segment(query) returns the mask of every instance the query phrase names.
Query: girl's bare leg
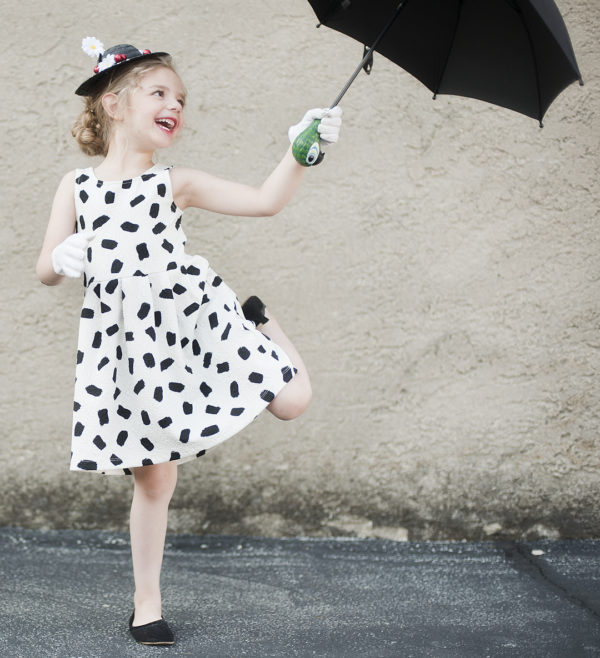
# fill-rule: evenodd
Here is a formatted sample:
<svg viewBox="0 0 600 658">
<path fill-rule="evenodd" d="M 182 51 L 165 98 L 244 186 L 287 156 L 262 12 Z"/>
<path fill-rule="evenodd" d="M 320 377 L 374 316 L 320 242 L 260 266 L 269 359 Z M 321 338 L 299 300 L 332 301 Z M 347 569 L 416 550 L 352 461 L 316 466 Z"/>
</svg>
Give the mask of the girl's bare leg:
<svg viewBox="0 0 600 658">
<path fill-rule="evenodd" d="M 303 361 L 293 344 L 283 331 L 277 321 L 267 308 L 263 313 L 269 320 L 264 324 L 259 324 L 258 329 L 270 338 L 285 351 L 298 371 L 294 377 L 277 395 L 267 408 L 278 418 L 285 420 L 291 420 L 302 414 L 307 408 L 312 396 L 312 389 L 308 373 Z"/>
<path fill-rule="evenodd" d="M 177 467 L 175 463 L 168 462 L 155 465 L 141 467 L 134 469 L 135 486 L 131 509 L 130 522 L 131 545 L 135 588 L 134 600 L 135 610 L 133 625 L 138 626 L 158 620 L 162 615 L 161 606 L 160 577 L 167 524 L 168 507 L 177 482 Z"/>
</svg>

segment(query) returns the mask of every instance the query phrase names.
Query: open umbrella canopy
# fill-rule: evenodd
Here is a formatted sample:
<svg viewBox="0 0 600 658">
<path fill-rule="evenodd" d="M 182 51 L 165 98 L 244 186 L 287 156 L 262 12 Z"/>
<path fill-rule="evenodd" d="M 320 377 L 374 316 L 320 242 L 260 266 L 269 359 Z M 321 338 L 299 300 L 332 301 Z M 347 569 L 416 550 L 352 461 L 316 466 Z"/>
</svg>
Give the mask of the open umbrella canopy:
<svg viewBox="0 0 600 658">
<path fill-rule="evenodd" d="M 365 57 L 349 82 L 332 105 L 336 105 L 356 75 L 376 50 L 417 78 L 435 94 L 450 94 L 475 98 L 517 111 L 540 122 L 554 99 L 571 83 L 581 78 L 569 36 L 561 15 L 553 0 L 309 0 L 321 24 L 353 37 L 367 47 Z"/>
</svg>

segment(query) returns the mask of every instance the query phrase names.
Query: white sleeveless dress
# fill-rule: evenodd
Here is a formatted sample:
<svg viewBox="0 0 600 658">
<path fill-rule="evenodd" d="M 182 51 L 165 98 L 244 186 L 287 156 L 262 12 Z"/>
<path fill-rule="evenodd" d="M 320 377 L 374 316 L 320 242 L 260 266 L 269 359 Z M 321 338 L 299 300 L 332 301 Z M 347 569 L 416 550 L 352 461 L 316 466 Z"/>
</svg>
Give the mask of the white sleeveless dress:
<svg viewBox="0 0 600 658">
<path fill-rule="evenodd" d="M 131 474 L 131 468 L 170 461 L 185 462 L 201 455 L 209 448 L 234 435 L 254 419 L 297 372 L 286 353 L 244 318 L 236 295 L 209 266 L 205 258 L 184 253 L 185 236 L 181 227 L 182 214 L 173 201 L 169 167 L 156 165 L 138 177 L 122 181 L 99 181 L 91 168 L 76 171 L 75 196 L 78 231 L 94 230 L 85 261 L 84 282 L 85 291 L 79 332 L 74 401 L 71 470 L 111 474 Z"/>
</svg>

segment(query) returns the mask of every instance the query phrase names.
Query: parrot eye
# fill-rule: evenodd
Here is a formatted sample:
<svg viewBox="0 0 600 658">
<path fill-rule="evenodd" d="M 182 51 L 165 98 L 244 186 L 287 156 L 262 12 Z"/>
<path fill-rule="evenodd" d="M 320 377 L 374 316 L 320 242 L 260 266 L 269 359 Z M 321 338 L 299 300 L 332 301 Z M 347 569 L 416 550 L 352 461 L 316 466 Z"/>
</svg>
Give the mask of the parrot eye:
<svg viewBox="0 0 600 658">
<path fill-rule="evenodd" d="M 315 141 L 310 148 L 306 157 L 306 161 L 307 165 L 311 165 L 315 164 L 319 157 L 320 153 L 319 143 Z"/>
</svg>

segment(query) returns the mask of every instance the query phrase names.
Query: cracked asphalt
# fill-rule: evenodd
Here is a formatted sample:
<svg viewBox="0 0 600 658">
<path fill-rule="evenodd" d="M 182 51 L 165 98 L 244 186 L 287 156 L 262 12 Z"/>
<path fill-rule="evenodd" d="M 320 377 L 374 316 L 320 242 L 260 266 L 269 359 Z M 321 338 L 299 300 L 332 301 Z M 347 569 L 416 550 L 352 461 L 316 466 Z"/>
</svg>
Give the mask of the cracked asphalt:
<svg viewBox="0 0 600 658">
<path fill-rule="evenodd" d="M 0 655 L 8 657 L 112 658 L 162 655 L 208 657 L 276 656 L 389 657 L 484 657 L 570 658 L 600 656 L 600 540 L 519 542 L 398 542 L 368 539 L 266 539 L 247 537 L 168 535 L 163 572 L 163 609 L 177 637 L 177 645 L 167 648 L 138 646 L 127 631 L 132 585 L 128 535 L 98 531 L 38 531 L 0 527 Z"/>
</svg>

